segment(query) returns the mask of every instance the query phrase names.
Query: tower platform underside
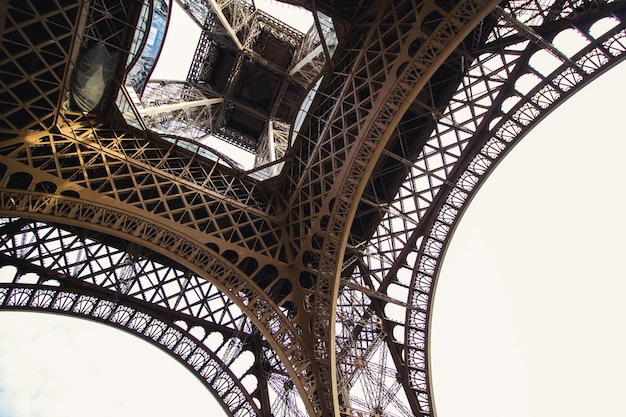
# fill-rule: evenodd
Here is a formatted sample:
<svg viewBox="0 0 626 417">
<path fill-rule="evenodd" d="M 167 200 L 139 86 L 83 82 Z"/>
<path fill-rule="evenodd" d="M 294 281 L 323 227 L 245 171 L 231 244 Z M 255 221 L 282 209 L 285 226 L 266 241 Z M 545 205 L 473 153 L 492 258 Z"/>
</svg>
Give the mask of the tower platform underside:
<svg viewBox="0 0 626 417">
<path fill-rule="evenodd" d="M 443 1 L 287 1 L 311 11 L 312 29 L 304 34 L 241 0 L 176 0 L 202 32 L 186 81 L 150 80 L 173 6 L 169 1 L 58 0 L 49 2 L 0 0 L 0 260 L 0 309 L 50 312 L 82 317 L 126 330 L 163 349 L 199 378 L 232 416 L 434 416 L 428 348 L 432 297 L 444 253 L 460 217 L 483 182 L 512 147 L 556 106 L 626 57 L 626 0 L 533 2 L 481 0 Z M 255 156 L 252 168 L 212 146 L 217 139 Z"/>
</svg>

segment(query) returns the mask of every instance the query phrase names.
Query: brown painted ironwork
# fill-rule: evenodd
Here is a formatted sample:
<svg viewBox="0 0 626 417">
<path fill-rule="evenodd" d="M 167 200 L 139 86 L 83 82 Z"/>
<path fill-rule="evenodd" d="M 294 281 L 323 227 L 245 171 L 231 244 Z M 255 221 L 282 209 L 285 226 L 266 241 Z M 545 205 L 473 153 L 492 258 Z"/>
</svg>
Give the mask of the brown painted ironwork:
<svg viewBox="0 0 626 417">
<path fill-rule="evenodd" d="M 594 78 L 626 57 L 626 1 L 501 2 L 497 1 L 287 1 L 317 13 L 312 30 L 304 35 L 256 10 L 253 3 L 241 0 L 180 0 L 180 4 L 203 31 L 186 82 L 147 85 L 141 103 L 124 87 L 124 77 L 138 52 L 135 31 L 151 12 L 152 1 L 119 2 L 54 0 L 41 5 L 31 0 L 0 2 L 0 259 L 0 309 L 48 311 L 79 316 L 125 329 L 164 349 L 200 378 L 230 415 L 391 416 L 434 416 L 428 361 L 429 318 L 440 261 L 460 216 L 483 181 L 511 147 L 550 111 Z M 114 75 L 102 91 L 102 107 L 79 112 L 71 101 L 77 66 L 94 45 L 102 45 L 115 56 Z M 212 149 L 200 138 L 212 133 L 256 155 L 256 167 L 246 171 L 235 159 Z M 557 47 L 557 37 L 574 30 L 584 45 L 569 55 Z M 262 79 L 276 87 L 257 101 L 251 93 Z"/>
</svg>

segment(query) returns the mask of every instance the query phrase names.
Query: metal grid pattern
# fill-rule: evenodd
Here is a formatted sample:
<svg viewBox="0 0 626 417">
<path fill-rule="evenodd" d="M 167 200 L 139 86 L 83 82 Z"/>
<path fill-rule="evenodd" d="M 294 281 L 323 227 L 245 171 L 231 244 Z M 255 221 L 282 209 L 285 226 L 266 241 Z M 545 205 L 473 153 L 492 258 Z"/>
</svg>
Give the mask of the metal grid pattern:
<svg viewBox="0 0 626 417">
<path fill-rule="evenodd" d="M 324 98 L 315 108 L 316 113 L 307 130 L 300 130 L 302 137 L 297 161 L 288 175 L 287 184 L 291 184 L 294 197 L 290 201 L 292 238 L 300 241 L 303 271 L 314 277 L 314 283 L 309 290 L 314 294 L 314 301 L 305 320 L 312 322 L 313 351 L 318 364 L 319 382 L 323 387 L 325 407 L 333 408 L 334 394 L 331 389 L 335 383 L 335 341 L 331 331 L 339 285 L 338 280 L 350 223 L 355 210 L 363 180 L 372 170 L 371 162 L 389 137 L 388 133 L 398 122 L 397 115 L 404 111 L 440 62 L 448 56 L 490 9 L 486 5 L 473 2 L 462 2 L 447 10 L 431 5 L 414 7 L 411 2 L 395 2 L 377 16 L 352 32 L 352 37 L 345 43 L 354 49 L 341 50 L 341 59 L 336 65 L 334 73 L 320 89 Z M 412 408 L 415 413 L 420 412 L 416 403 Z M 370 55 L 364 51 L 378 51 Z"/>
<path fill-rule="evenodd" d="M 427 353 L 431 296 L 443 253 L 458 219 L 482 181 L 496 165 L 497 161 L 546 114 L 580 87 L 622 58 L 626 43 L 621 14 L 613 12 L 618 5 L 604 5 L 590 13 L 571 18 L 572 10 L 580 10 L 581 5 L 567 3 L 545 9 L 525 4 L 504 7 L 493 14 L 499 18 L 489 37 L 494 46 L 486 44 L 470 67 L 449 104 L 441 113 L 435 128 L 416 161 L 408 162 L 403 154 L 393 157 L 410 165 L 411 170 L 392 202 L 384 205 L 384 216 L 371 239 L 360 247 L 353 261 L 359 263 L 358 271 L 346 279 L 337 316 L 338 343 L 349 344 L 339 362 L 349 377 L 364 371 L 355 364 L 358 359 L 367 364 L 376 331 L 370 330 L 379 326 L 388 344 L 377 349 L 385 349 L 398 359 L 388 370 L 407 369 L 404 377 L 427 413 L 431 408 Z M 535 33 L 551 41 L 562 31 L 584 36 L 585 47 L 568 57 L 562 56 L 556 48 L 545 49 L 545 43 L 521 31 L 520 19 L 543 23 L 541 16 L 553 18 L 545 30 L 538 28 Z M 354 315 L 345 320 L 354 309 L 350 301 L 362 299 L 364 294 L 372 296 L 360 304 L 358 317 L 369 325 L 362 330 L 356 328 Z M 557 20 L 567 17 L 567 23 Z"/>
<path fill-rule="evenodd" d="M 328 30 L 328 25 L 314 27 L 305 35 L 255 7 L 253 2 L 245 1 L 182 2 L 185 8 L 202 30 L 185 84 L 168 81 L 151 81 L 148 88 L 137 101 L 138 115 L 145 127 L 154 131 L 206 142 L 216 138 L 238 147 L 255 156 L 254 168 L 272 165 L 271 169 L 265 170 L 265 175 L 272 177 L 280 171 L 280 162 L 291 142 L 287 133 L 274 129 L 272 125 L 285 126 L 288 131 L 299 104 L 306 92 L 319 77 L 330 59 L 328 49 L 324 44 L 325 38 L 320 33 Z M 163 103 L 177 103 L 177 105 L 163 105 Z M 242 170 L 252 168 L 241 166 Z"/>
<path fill-rule="evenodd" d="M 15 269 L 4 268 L 2 274 L 3 282 L 0 287 L 0 308 L 7 309 L 45 310 L 73 315 L 107 323 L 131 332 L 167 351 L 178 359 L 204 383 L 222 402 L 234 416 L 258 416 L 259 411 L 249 389 L 242 384 L 250 370 L 236 376 L 228 367 L 242 352 L 241 348 L 235 352 L 227 347 L 250 331 L 251 327 L 245 316 L 228 301 L 226 297 L 203 280 L 138 256 L 130 260 L 127 252 L 80 237 L 66 231 L 38 223 L 27 224 L 19 219 L 5 224 L 5 228 L 14 229 L 17 222 L 20 232 L 12 236 L 4 236 L 2 255 L 21 262 Z M 185 309 L 177 309 L 181 299 L 181 288 L 186 290 L 185 302 L 194 295 L 197 300 L 189 305 L 205 312 L 195 315 L 194 325 L 188 324 Z M 154 317 L 154 309 L 145 310 L 145 304 L 162 306 L 164 311 L 179 310 L 178 319 L 170 313 Z M 41 249 L 58 244 L 57 252 L 42 253 Z M 48 264 L 46 275 L 37 275 L 37 268 Z M 224 340 L 215 349 L 215 340 Z M 146 294 L 152 294 L 152 300 L 145 300 Z M 176 292 L 171 289 L 177 285 L 182 285 Z M 32 241 L 41 241 L 38 249 Z M 142 300 L 138 304 L 129 299 Z"/>
<path fill-rule="evenodd" d="M 26 283 L 20 271 L 0 287 L 2 308 L 24 308 L 80 314 L 141 334 L 160 345 L 195 372 L 199 365 L 192 353 L 215 364 L 210 379 L 224 381 L 212 388 L 230 414 L 430 416 L 433 412 L 428 363 L 428 331 L 431 297 L 441 259 L 459 217 L 484 179 L 508 150 L 550 110 L 625 56 L 624 0 L 609 2 L 570 1 L 556 2 L 432 2 L 390 1 L 383 7 L 373 2 L 316 2 L 316 7 L 335 18 L 339 42 L 330 71 L 321 82 L 292 149 L 285 150 L 288 159 L 282 176 L 261 184 L 217 163 L 218 156 L 176 136 L 163 137 L 125 126 L 116 112 L 86 115 L 62 111 L 61 90 L 36 88 L 33 97 L 50 101 L 42 114 L 31 111 L 29 97 L 17 99 L 22 81 L 5 83 L 5 70 L 40 46 L 35 35 L 12 28 L 22 15 L 44 23 L 31 4 L 10 2 L 2 20 L 8 29 L 2 37 L 2 97 L 12 97 L 0 131 L 0 213 L 22 218 L 3 222 L 0 254 L 5 262 L 36 273 L 37 280 Z M 76 54 L 63 65 L 57 60 L 66 91 L 78 49 L 109 32 L 113 48 L 128 54 L 132 15 L 119 12 L 117 3 L 102 0 L 82 9 L 83 20 L 66 19 L 54 35 Z M 232 29 L 245 23 L 236 12 L 246 5 L 230 2 L 181 2 L 202 26 L 211 10 L 221 10 Z M 253 357 L 247 371 L 235 376 L 223 370 L 244 352 Z M 50 16 L 66 16 L 75 6 L 52 2 Z M 140 316 L 158 323 L 158 338 L 137 324 Z M 568 33 L 580 40 L 574 51 L 561 46 Z M 223 334 L 222 345 L 209 347 L 207 332 Z M 105 15 L 120 23 L 107 32 L 102 29 Z M 11 49 L 17 33 L 25 39 L 20 50 Z"/>
<path fill-rule="evenodd" d="M 97 45 L 106 49 L 114 61 L 118 72 L 126 72 L 124 59 L 130 52 L 132 37 L 143 2 L 135 1 L 126 3 L 97 0 L 92 2 L 55 0 L 41 4 L 30 1 L 18 2 L 6 0 L 10 7 L 3 6 L 1 23 L 2 37 L 0 64 L 0 99 L 3 109 L 0 119 L 0 131 L 11 132 L 50 128 L 57 122 L 59 111 L 71 105 L 71 94 L 68 101 L 67 93 L 76 81 L 73 77 L 76 66 L 80 64 L 89 65 L 88 60 L 83 59 L 89 49 Z M 116 79 L 112 81 L 104 93 L 110 95 L 116 88 Z"/>
<path fill-rule="evenodd" d="M 52 132 L 31 135 L 29 141 L 15 140 L 2 142 L 0 152 L 9 175 L 17 176 L 19 171 L 34 178 L 31 185 L 34 189 L 39 182 L 52 182 L 59 192 L 73 190 L 74 195 L 87 201 L 102 202 L 107 198 L 111 199 L 110 205 L 114 206 L 120 203 L 134 208 L 135 213 L 150 213 L 157 224 L 173 221 L 201 238 L 201 243 L 214 243 L 221 247 L 220 252 L 245 248 L 273 259 L 285 256 L 281 244 L 280 230 L 276 223 L 276 198 L 257 187 L 254 182 L 245 179 L 239 180 L 216 168 L 216 163 L 194 155 L 173 143 L 151 141 L 127 131 L 107 128 L 92 120 L 78 115 L 68 115 L 67 123 Z"/>
<path fill-rule="evenodd" d="M 234 416 L 267 415 L 259 409 L 270 407 L 277 416 L 282 410 L 296 416 L 298 412 L 294 389 L 286 389 L 288 379 L 282 362 L 260 336 L 247 316 L 223 291 L 200 276 L 141 246 L 82 229 L 55 226 L 40 222 L 16 218 L 2 218 L 0 254 L 4 267 L 0 273 L 0 309 L 47 311 L 78 316 L 112 325 L 135 334 L 167 351 L 199 378 L 222 402 L 227 411 Z"/>
<path fill-rule="evenodd" d="M 0 128 L 4 131 L 23 131 L 36 128 L 48 128 L 54 124 L 57 112 L 65 99 L 72 67 L 76 62 L 78 52 L 77 39 L 84 29 L 88 10 L 85 1 L 53 1 L 35 5 L 31 0 L 18 3 L 14 2 L 10 5 L 16 12 L 4 14 L 1 23 L 2 42 L 0 46 L 0 104 L 2 108 L 0 115 Z"/>
</svg>

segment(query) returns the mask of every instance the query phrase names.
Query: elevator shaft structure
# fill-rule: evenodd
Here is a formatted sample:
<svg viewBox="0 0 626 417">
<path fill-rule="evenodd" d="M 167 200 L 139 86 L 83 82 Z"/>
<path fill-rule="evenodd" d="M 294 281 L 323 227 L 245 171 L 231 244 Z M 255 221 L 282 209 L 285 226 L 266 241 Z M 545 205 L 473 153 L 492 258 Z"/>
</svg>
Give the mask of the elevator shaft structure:
<svg viewBox="0 0 626 417">
<path fill-rule="evenodd" d="M 258 9 L 254 2 L 242 0 L 199 0 L 161 1 L 59 0 L 40 5 L 33 0 L 2 0 L 0 11 L 0 241 L 0 309 L 51 312 L 81 317 L 123 329 L 163 349 L 197 376 L 232 416 L 435 416 L 428 348 L 433 293 L 442 258 L 459 218 L 484 180 L 517 142 L 556 106 L 626 57 L 626 0 L 534 2 L 484 0 L 440 1 L 288 1 L 284 7 L 302 8 L 310 13 L 311 30 L 302 32 Z M 173 7 L 182 7 L 201 34 L 185 81 L 151 79 Z M 220 148 L 222 142 L 231 145 L 237 153 Z M 246 166 L 241 154 L 254 160 Z"/>
</svg>

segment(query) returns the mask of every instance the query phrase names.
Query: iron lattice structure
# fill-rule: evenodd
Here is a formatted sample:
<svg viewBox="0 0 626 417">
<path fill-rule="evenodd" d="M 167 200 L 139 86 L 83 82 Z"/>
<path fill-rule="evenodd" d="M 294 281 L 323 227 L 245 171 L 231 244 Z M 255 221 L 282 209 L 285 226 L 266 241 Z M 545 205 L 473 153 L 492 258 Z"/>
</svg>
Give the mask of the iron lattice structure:
<svg viewBox="0 0 626 417">
<path fill-rule="evenodd" d="M 0 9 L 0 205 L 1 309 L 64 313 L 122 328 L 167 351 L 205 383 L 231 416 L 434 416 L 428 360 L 429 321 L 433 291 L 445 248 L 462 213 L 481 184 L 506 153 L 544 116 L 583 86 L 626 56 L 626 1 L 565 0 L 553 1 L 436 0 L 422 1 L 290 1 L 314 12 L 313 30 L 304 35 L 258 12 L 251 3 L 229 0 L 187 0 L 179 2 L 203 31 L 186 84 L 164 83 L 165 97 L 139 100 L 144 91 L 130 92 L 124 80 L 144 48 L 151 16 L 166 16 L 167 2 L 63 0 L 44 2 L 4 0 Z M 257 154 L 258 168 L 247 172 L 198 138 L 197 131 L 224 138 Z M 84 86 L 98 90 L 92 108 L 77 108 Z M 271 82 L 272 88 L 253 95 L 258 82 Z M 78 77 L 90 69 L 104 77 Z"/>
</svg>

